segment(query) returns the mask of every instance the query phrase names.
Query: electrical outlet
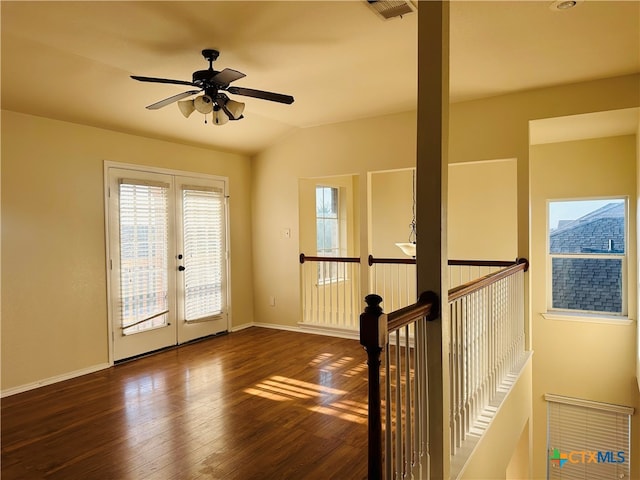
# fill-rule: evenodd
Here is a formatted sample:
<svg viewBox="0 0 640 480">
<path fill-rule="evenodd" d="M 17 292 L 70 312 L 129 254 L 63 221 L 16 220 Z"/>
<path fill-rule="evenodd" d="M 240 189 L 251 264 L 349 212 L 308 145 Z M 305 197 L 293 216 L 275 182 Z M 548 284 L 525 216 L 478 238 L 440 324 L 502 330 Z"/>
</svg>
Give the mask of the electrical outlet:
<svg viewBox="0 0 640 480">
<path fill-rule="evenodd" d="M 269 299 L 269 305 L 273 307 L 275 306 L 275 298 L 274 296 L 270 296 Z"/>
<path fill-rule="evenodd" d="M 291 237 L 291 230 L 288 228 L 284 229 L 283 229 L 281 233 L 281 237 L 285 239 L 290 239 Z"/>
</svg>

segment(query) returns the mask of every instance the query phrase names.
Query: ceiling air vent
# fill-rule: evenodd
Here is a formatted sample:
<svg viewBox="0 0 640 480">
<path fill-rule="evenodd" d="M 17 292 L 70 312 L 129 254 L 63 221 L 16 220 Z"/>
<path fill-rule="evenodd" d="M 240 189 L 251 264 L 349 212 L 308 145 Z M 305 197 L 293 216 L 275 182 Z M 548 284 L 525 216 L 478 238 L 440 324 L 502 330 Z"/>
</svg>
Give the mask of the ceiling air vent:
<svg viewBox="0 0 640 480">
<path fill-rule="evenodd" d="M 397 17 L 401 17 L 408 14 L 416 12 L 417 9 L 415 5 L 412 1 L 398 0 L 397 1 L 391 0 L 367 0 L 368 5 L 381 17 L 386 20 Z"/>
</svg>

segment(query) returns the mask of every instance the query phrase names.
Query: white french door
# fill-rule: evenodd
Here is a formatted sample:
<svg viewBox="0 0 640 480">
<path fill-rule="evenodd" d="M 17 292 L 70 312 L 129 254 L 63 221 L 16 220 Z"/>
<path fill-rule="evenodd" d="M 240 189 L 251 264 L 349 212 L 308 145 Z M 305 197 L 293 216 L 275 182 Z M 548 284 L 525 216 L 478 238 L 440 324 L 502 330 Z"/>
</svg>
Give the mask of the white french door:
<svg viewBox="0 0 640 480">
<path fill-rule="evenodd" d="M 113 359 L 117 361 L 228 330 L 227 287 L 226 208 L 226 184 L 224 180 L 207 177 L 177 175 L 120 168 L 108 168 L 109 291 L 111 328 L 113 343 Z"/>
</svg>

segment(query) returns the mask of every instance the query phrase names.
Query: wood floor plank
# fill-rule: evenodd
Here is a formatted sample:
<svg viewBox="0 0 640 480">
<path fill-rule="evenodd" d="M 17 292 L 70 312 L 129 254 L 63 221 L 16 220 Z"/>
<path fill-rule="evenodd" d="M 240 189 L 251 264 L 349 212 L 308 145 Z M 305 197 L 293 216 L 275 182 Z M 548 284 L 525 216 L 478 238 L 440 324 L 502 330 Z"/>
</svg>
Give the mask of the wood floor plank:
<svg viewBox="0 0 640 480">
<path fill-rule="evenodd" d="M 106 480 L 199 480 L 203 479 L 358 480 L 366 478 L 367 402 L 366 356 L 358 341 L 254 327 L 224 336 L 209 339 L 119 365 L 110 369 L 5 398 L 1 406 L 1 472 L 3 480 L 69 479 Z"/>
</svg>

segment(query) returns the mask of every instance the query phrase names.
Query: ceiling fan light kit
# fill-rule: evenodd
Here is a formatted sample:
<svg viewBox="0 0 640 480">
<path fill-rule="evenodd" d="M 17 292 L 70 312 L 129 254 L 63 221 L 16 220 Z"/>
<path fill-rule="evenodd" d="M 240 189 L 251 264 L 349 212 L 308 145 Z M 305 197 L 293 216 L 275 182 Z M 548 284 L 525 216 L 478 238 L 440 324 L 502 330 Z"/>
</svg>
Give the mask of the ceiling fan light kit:
<svg viewBox="0 0 640 480">
<path fill-rule="evenodd" d="M 222 125 L 226 124 L 229 120 L 229 118 L 221 108 L 217 105 L 216 105 L 213 110 L 213 125 L 219 126 Z"/>
<path fill-rule="evenodd" d="M 205 115 L 205 124 L 207 114 L 213 113 L 213 125 L 222 125 L 231 120 L 239 120 L 243 118 L 245 104 L 231 99 L 223 92 L 226 91 L 232 94 L 246 96 L 291 105 L 294 101 L 293 96 L 242 87 L 230 86 L 231 83 L 246 76 L 245 74 L 229 68 L 219 71 L 213 70 L 213 62 L 219 57 L 219 51 L 211 49 L 205 49 L 201 53 L 209 63 L 209 69 L 192 72 L 192 82 L 186 81 L 151 77 L 131 76 L 132 79 L 143 82 L 175 84 L 197 87 L 199 90 L 190 90 L 167 98 L 146 107 L 151 110 L 155 110 L 176 102 L 181 113 L 187 118 L 196 110 Z M 183 99 L 202 92 L 203 94 L 194 99 L 188 100 Z"/>
<path fill-rule="evenodd" d="M 195 111 L 194 100 L 185 100 L 183 101 L 178 101 L 177 104 L 182 114 L 187 118 Z"/>
<path fill-rule="evenodd" d="M 200 113 L 205 114 L 211 113 L 213 110 L 213 100 L 207 95 L 203 95 L 197 97 L 193 100 L 195 109 Z"/>
<path fill-rule="evenodd" d="M 225 110 L 229 111 L 235 119 L 239 119 L 244 111 L 245 105 L 244 103 L 235 101 L 230 99 L 228 99 L 225 104 Z"/>
</svg>

